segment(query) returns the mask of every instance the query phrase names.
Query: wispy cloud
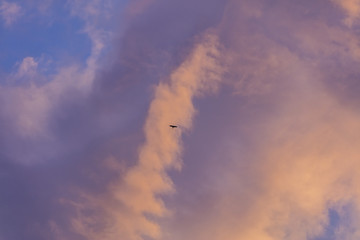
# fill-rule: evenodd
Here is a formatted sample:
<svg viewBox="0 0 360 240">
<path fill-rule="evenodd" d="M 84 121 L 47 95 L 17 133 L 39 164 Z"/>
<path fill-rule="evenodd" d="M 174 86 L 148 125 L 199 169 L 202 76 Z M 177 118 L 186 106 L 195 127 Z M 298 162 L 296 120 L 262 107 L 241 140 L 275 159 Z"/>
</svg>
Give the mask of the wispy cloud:
<svg viewBox="0 0 360 240">
<path fill-rule="evenodd" d="M 2 17 L 4 21 L 5 26 L 9 26 L 15 22 L 21 15 L 22 13 L 21 8 L 18 4 L 10 2 L 5 1 L 1 1 L 0 4 L 0 14 Z"/>
<path fill-rule="evenodd" d="M 304 5 L 291 5 L 291 13 L 286 1 L 278 1 L 268 12 L 266 1 L 233 2 L 229 4 L 219 31 L 228 48 L 228 57 L 224 61 L 228 68 L 226 81 L 232 88 L 232 97 L 224 90 L 217 100 L 202 104 L 198 128 L 188 141 L 189 154 L 187 158 L 189 164 L 199 176 L 191 175 L 189 180 L 178 179 L 178 185 L 185 186 L 174 201 L 178 211 L 172 223 L 164 222 L 172 239 L 194 238 L 199 239 L 316 239 L 324 236 L 327 229 L 335 229 L 330 237 L 336 239 L 356 239 L 359 230 L 354 225 L 358 218 L 358 202 L 357 175 L 353 169 L 357 169 L 359 164 L 357 144 L 359 124 L 358 98 L 346 96 L 351 91 L 347 85 L 355 87 L 350 76 L 360 76 L 358 68 L 359 59 L 354 53 L 359 49 L 347 39 L 357 39 L 347 27 L 341 27 L 341 17 L 337 18 L 339 25 L 330 26 L 310 13 L 303 21 Z M 342 221 L 333 226 L 329 214 L 330 210 L 337 211 Z M 198 149 L 200 143 L 206 142 L 210 147 Z M 214 112 L 218 112 L 221 116 L 214 117 Z M 332 11 L 332 7 L 327 5 L 327 11 Z M 215 130 L 217 135 L 207 134 Z M 336 87 L 340 81 L 341 88 Z M 347 51 L 353 47 L 355 51 Z"/>
<path fill-rule="evenodd" d="M 349 26 L 351 26 L 360 16 L 360 1 L 358 0 L 331 0 L 334 2 L 344 9 L 345 10 L 347 14 L 347 18 L 345 19 L 345 23 Z"/>
<path fill-rule="evenodd" d="M 114 240 L 166 239 L 229 240 L 243 239 L 266 240 L 291 239 L 298 240 L 324 238 L 357 240 L 359 234 L 360 194 L 358 187 L 360 113 L 358 91 L 360 51 L 357 31 L 343 24 L 345 8 L 354 26 L 357 16 L 356 1 L 337 2 L 339 8 L 330 1 L 296 1 L 232 0 L 133 1 L 125 7 L 124 19 L 127 25 L 114 30 L 111 17 L 116 15 L 115 1 L 93 1 L 71 0 L 67 5 L 73 17 L 80 18 L 92 43 L 92 49 L 83 67 L 73 64 L 61 67 L 51 75 L 43 76 L 41 59 L 30 56 L 20 60 L 11 77 L 28 81 L 24 84 L 0 87 L 1 156 L 0 187 L 5 194 L 1 206 L 0 230 L 6 239 L 63 239 Z M 38 77 L 47 77 L 45 82 L 36 81 Z M 180 127 L 172 130 L 168 124 L 175 124 Z M 102 55 L 111 48 L 110 57 Z M 338 216 L 335 222 L 329 212 Z"/>
<path fill-rule="evenodd" d="M 32 57 L 25 57 L 20 64 L 16 73 L 16 76 L 19 77 L 27 77 L 32 76 L 37 72 L 38 62 Z"/>
<path fill-rule="evenodd" d="M 95 208 L 106 213 L 103 222 L 107 222 L 108 226 L 99 231 L 92 227 L 88 217 L 81 214 L 73 220 L 77 231 L 89 239 L 97 239 L 101 238 L 114 239 L 121 237 L 131 240 L 140 239 L 142 235 L 158 238 L 162 235 L 159 226 L 149 216 L 162 217 L 166 215 L 168 211 L 161 199 L 161 195 L 168 194 L 174 191 L 171 180 L 167 174 L 168 169 L 181 167 L 181 132 L 190 129 L 195 110 L 191 99 L 199 94 L 215 90 L 217 85 L 220 81 L 224 70 L 218 60 L 220 54 L 216 37 L 207 34 L 180 67 L 171 74 L 169 81 L 159 84 L 155 90 L 155 95 L 150 107 L 145 126 L 145 144 L 140 148 L 138 162 L 135 166 L 128 169 L 123 178 L 110 186 L 110 199 L 90 200 L 88 205 L 79 204 L 80 214 L 82 209 Z M 181 129 L 169 129 L 169 123 L 177 123 Z M 94 202 L 100 204 L 94 206 Z M 123 205 L 124 209 L 118 208 Z"/>
<path fill-rule="evenodd" d="M 92 49 L 90 55 L 86 60 L 85 67 L 81 67 L 75 63 L 60 67 L 56 70 L 56 74 L 49 75 L 45 75 L 45 67 L 40 60 L 37 60 L 33 57 L 25 57 L 18 65 L 16 71 L 7 77 L 7 81 L 16 84 L 11 84 L 4 86 L 0 86 L 0 91 L 3 98 L 2 104 L 3 108 L 2 114 L 4 121 L 8 121 L 12 127 L 14 135 L 23 138 L 29 138 L 33 139 L 42 138 L 50 141 L 54 140 L 49 131 L 52 109 L 62 102 L 62 98 L 69 92 L 74 91 L 78 92 L 78 96 L 86 97 L 91 91 L 97 69 L 100 65 L 98 61 L 104 46 L 111 38 L 100 35 L 103 31 L 96 21 L 101 21 L 101 18 L 109 18 L 107 12 L 109 8 L 103 9 L 99 9 L 92 5 L 97 1 L 86 3 L 94 8 L 88 7 L 84 9 L 79 6 L 70 6 L 73 15 L 79 17 L 85 21 L 85 31 L 89 36 L 92 41 Z M 13 11 L 21 9 L 14 3 L 3 2 L 2 4 Z M 30 158 L 24 161 L 28 163 L 36 159 Z M 12 154 L 17 155 L 19 153 L 16 149 Z M 90 10 L 96 8 L 96 14 Z"/>
</svg>

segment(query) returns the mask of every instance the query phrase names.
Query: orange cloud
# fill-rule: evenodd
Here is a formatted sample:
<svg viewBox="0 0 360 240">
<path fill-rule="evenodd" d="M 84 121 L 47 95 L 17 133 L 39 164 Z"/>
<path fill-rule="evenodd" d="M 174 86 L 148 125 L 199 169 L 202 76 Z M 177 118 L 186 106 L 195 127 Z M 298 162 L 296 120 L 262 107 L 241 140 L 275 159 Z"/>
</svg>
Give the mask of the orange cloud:
<svg viewBox="0 0 360 240">
<path fill-rule="evenodd" d="M 359 61 L 355 35 L 347 30 L 327 25 L 324 21 L 307 20 L 300 22 L 278 5 L 276 14 L 271 15 L 259 1 L 246 8 L 253 10 L 247 15 L 237 15 L 239 6 L 234 0 L 228 7 L 218 32 L 206 35 L 195 48 L 186 61 L 166 79 L 156 86 L 144 128 L 145 142 L 139 149 L 138 163 L 125 172 L 124 177 L 110 186 L 106 196 L 98 197 L 84 196 L 84 203 L 72 203 L 77 210 L 77 217 L 72 220 L 77 232 L 89 239 L 116 239 L 120 237 L 130 240 L 138 240 L 145 236 L 157 239 L 182 239 L 213 240 L 223 239 L 234 240 L 243 239 L 264 240 L 287 239 L 302 240 L 322 235 L 329 222 L 328 209 L 334 209 L 342 215 L 341 208 L 348 204 L 354 204 L 351 224 L 344 224 L 335 234 L 338 239 L 357 239 L 359 232 L 355 223 L 359 217 L 358 210 L 360 194 L 357 184 L 360 180 L 356 171 L 360 166 L 358 144 L 360 137 L 359 112 L 344 103 L 329 86 L 339 79 L 334 77 L 347 75 L 326 61 L 336 57 L 337 62 Z M 181 220 L 173 218 L 174 226 L 167 225 L 165 237 L 156 219 L 169 215 L 172 209 L 167 208 L 161 196 L 174 192 L 173 183 L 166 170 L 181 167 L 181 132 L 190 129 L 196 111 L 193 104 L 193 97 L 216 90 L 224 70 L 219 62 L 223 62 L 228 70 L 226 82 L 233 90 L 234 98 L 246 98 L 240 107 L 234 103 L 231 114 L 225 117 L 238 119 L 238 125 L 231 129 L 233 136 L 223 136 L 227 143 L 218 143 L 222 149 L 210 149 L 212 158 L 217 158 L 204 167 L 213 177 L 205 190 L 199 189 L 207 193 L 206 197 L 195 199 L 197 207 L 176 205 L 175 211 L 181 209 L 185 217 Z M 266 31 L 247 29 L 247 18 L 263 21 Z M 219 38 L 229 45 L 227 49 L 220 53 Z M 181 129 L 169 129 L 168 124 L 177 124 Z M 86 214 L 89 209 L 96 210 L 93 217 Z M 97 221 L 105 224 L 97 229 Z M 329 64 L 333 69 L 323 71 Z M 273 25 L 265 25 L 271 20 Z M 247 140 L 250 145 L 242 145 Z M 221 129 L 227 126 L 217 125 Z M 284 15 L 277 16 L 278 11 Z"/>
<path fill-rule="evenodd" d="M 328 209 L 336 209 L 341 215 L 341 207 L 350 203 L 358 205 L 360 193 L 357 184 L 359 180 L 357 170 L 360 166 L 358 143 L 360 139 L 360 113 L 349 107 L 345 106 L 323 86 L 315 70 L 295 59 L 284 65 L 284 69 L 292 67 L 288 74 L 292 77 L 290 82 L 282 89 L 275 87 L 269 92 L 262 93 L 269 96 L 250 104 L 249 108 L 238 108 L 233 105 L 233 115 L 224 117 L 237 117 L 251 113 L 246 110 L 257 105 L 257 116 L 252 122 L 241 122 L 233 131 L 235 136 L 223 144 L 221 149 L 215 150 L 223 154 L 214 156 L 213 165 L 208 165 L 206 170 L 217 178 L 207 183 L 209 200 L 198 199 L 202 208 L 186 209 L 190 217 L 169 230 L 175 240 L 191 237 L 202 240 L 209 239 L 213 240 L 226 239 L 232 240 L 243 239 L 267 240 L 284 239 L 293 239 L 298 240 L 311 239 L 324 233 L 325 227 L 329 224 Z M 253 144 L 249 150 L 241 150 L 244 137 L 248 142 L 251 138 Z M 342 239 L 352 232 L 347 229 L 337 235 L 338 239 Z M 357 239 L 353 236 L 345 239 Z M 284 79 L 278 81 L 289 81 Z"/>
<path fill-rule="evenodd" d="M 161 199 L 161 195 L 170 193 L 174 191 L 173 184 L 166 171 L 172 168 L 181 168 L 180 158 L 181 152 L 181 133 L 191 128 L 192 121 L 195 111 L 192 100 L 195 96 L 203 93 L 216 90 L 217 85 L 221 79 L 223 69 L 218 61 L 220 54 L 217 40 L 215 36 L 208 33 L 198 44 L 185 62 L 171 74 L 168 81 L 161 82 L 155 89 L 154 98 L 150 106 L 145 126 L 145 143 L 140 147 L 138 163 L 126 172 L 124 178 L 110 186 L 108 197 L 102 198 L 84 197 L 87 204 L 73 204 L 78 210 L 78 217 L 72 221 L 76 231 L 90 239 L 116 239 L 120 237 L 129 240 L 138 240 L 144 235 L 156 238 L 161 237 L 161 229 L 151 218 L 166 216 L 169 212 Z M 93 220 L 82 213 L 88 208 L 99 209 L 103 214 L 104 220 L 99 222 L 105 222 L 108 227 L 103 228 L 103 231 L 96 231 L 92 228 Z M 180 127 L 172 130 L 168 124 L 175 124 Z M 102 214 L 96 214 L 98 220 Z"/>
<path fill-rule="evenodd" d="M 348 81 L 347 74 L 359 74 L 357 68 L 341 68 L 345 62 L 359 62 L 355 34 L 346 29 L 328 25 L 320 20 L 308 19 L 299 21 L 293 12 L 288 13 L 280 4 L 272 7 L 273 15 L 262 10 L 262 14 L 250 15 L 251 20 L 235 13 L 239 11 L 239 5 L 234 1 L 227 10 L 223 21 L 219 28 L 223 31 L 229 47 L 225 61 L 230 73 L 226 81 L 234 90 L 234 97 L 230 101 L 232 112 L 223 118 L 237 118 L 238 124 L 231 127 L 232 135 L 220 137 L 225 143 L 218 143 L 220 147 L 208 151 L 221 154 L 210 154 L 205 171 L 212 175 L 200 190 L 205 195 L 195 195 L 190 203 L 185 201 L 177 205 L 180 212 L 172 225 L 168 226 L 169 235 L 176 240 L 184 239 L 213 240 L 227 239 L 232 240 L 245 239 L 264 240 L 293 239 L 297 240 L 314 239 L 324 233 L 329 223 L 328 209 L 336 210 L 341 217 L 347 214 L 341 208 L 351 204 L 351 218 L 334 232 L 336 239 L 358 239 L 359 233 L 357 223 L 359 216 L 359 179 L 357 171 L 360 166 L 358 143 L 360 139 L 360 115 L 357 102 L 355 108 L 342 99 L 339 89 L 333 89 L 335 83 Z M 255 29 L 245 26 L 253 23 L 253 18 L 264 18 L 252 25 Z M 266 31 L 257 29 L 257 24 L 265 27 Z M 228 130 L 225 126 L 215 125 L 217 127 Z M 282 34 L 279 40 L 276 30 Z M 271 25 L 265 24 L 272 19 Z M 284 15 L 275 16 L 279 12 Z"/>
<path fill-rule="evenodd" d="M 351 26 L 353 23 L 355 19 L 359 18 L 360 14 L 360 1 L 358 0 L 331 0 L 334 2 L 344 9 L 347 13 L 348 17 L 345 19 L 345 23 L 349 26 Z"/>
</svg>

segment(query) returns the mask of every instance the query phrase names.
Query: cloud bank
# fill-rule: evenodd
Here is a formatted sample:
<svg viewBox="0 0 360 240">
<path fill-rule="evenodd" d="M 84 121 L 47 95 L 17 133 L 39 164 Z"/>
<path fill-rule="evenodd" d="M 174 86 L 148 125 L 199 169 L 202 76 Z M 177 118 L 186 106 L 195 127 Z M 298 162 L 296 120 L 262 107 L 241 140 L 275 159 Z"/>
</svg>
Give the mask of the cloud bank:
<svg viewBox="0 0 360 240">
<path fill-rule="evenodd" d="M 221 1 L 133 1 L 116 9 L 113 1 L 69 1 L 71 16 L 83 19 L 85 32 L 93 44 L 84 66 L 73 64 L 61 67 L 51 76 L 41 71 L 41 60 L 30 56 L 19 60 L 15 71 L 7 76 L 6 81 L 0 88 L 1 151 L 1 197 L 0 239 L 124 239 L 128 240 L 163 239 L 197 239 L 201 240 L 238 239 L 270 240 L 277 239 L 313 240 L 330 239 L 358 239 L 360 232 L 358 227 L 360 199 L 358 185 L 359 147 L 359 56 L 357 25 L 357 1 L 313 1 L 291 2 L 283 0 Z M 109 24 L 109 19 L 116 19 L 120 24 Z M 169 124 L 179 125 L 178 129 L 169 129 Z M 116 12 L 123 12 L 123 17 L 116 17 Z"/>
</svg>

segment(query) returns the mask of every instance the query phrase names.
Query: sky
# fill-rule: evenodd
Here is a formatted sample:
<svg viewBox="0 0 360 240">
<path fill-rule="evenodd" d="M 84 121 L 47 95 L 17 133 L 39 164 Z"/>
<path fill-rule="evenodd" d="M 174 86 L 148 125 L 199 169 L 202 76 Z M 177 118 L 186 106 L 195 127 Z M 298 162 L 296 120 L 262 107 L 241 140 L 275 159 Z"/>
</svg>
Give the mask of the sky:
<svg viewBox="0 0 360 240">
<path fill-rule="evenodd" d="M 360 0 L 65 0 L 0 0 L 0 240 L 181 240 L 185 239 L 208 240 L 356 240 L 360 238 L 360 147 Z M 170 123 L 179 127 L 170 128 Z"/>
</svg>

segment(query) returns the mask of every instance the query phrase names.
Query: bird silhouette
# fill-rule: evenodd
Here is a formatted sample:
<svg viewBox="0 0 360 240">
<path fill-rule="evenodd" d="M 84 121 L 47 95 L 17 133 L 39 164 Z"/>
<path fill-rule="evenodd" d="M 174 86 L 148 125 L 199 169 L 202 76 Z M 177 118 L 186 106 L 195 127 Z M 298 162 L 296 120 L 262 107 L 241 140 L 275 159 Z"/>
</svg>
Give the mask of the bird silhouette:
<svg viewBox="0 0 360 240">
<path fill-rule="evenodd" d="M 179 126 L 173 125 L 168 125 L 172 128 L 177 128 Z"/>
</svg>

